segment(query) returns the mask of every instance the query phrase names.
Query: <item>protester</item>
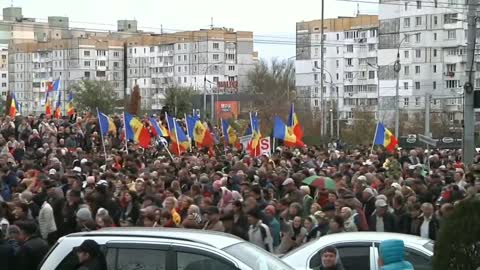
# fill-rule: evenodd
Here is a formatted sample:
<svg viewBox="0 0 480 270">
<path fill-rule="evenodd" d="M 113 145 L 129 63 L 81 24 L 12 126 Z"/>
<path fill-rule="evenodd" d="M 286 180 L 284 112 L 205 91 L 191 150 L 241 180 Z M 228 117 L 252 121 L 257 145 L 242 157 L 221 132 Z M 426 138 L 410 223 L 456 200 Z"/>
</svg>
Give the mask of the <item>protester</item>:
<svg viewBox="0 0 480 270">
<path fill-rule="evenodd" d="M 11 245 L 16 257 L 25 255 L 25 245 L 32 243 L 42 248 L 45 239 L 50 246 L 59 238 L 70 233 L 96 230 L 108 227 L 131 226 L 200 229 L 230 233 L 253 243 L 271 252 L 284 253 L 329 234 L 353 231 L 396 232 L 411 234 L 434 240 L 460 200 L 479 198 L 480 165 L 467 168 L 460 162 L 461 151 L 453 149 L 432 149 L 428 155 L 420 148 L 389 152 L 382 148 L 334 143 L 329 145 L 286 147 L 277 139 L 275 151 L 268 155 L 257 155 L 245 146 L 219 141 L 212 147 L 199 147 L 195 143 L 181 150 L 172 148 L 172 138 L 166 136 L 167 146 L 155 142 L 153 130 L 148 129 L 146 134 L 152 134 L 149 146 L 141 147 L 138 142 L 125 141 L 123 116 L 111 115 L 117 129 L 102 137 L 96 117 L 88 113 L 80 113 L 74 118 L 51 119 L 45 116 L 0 117 L 0 224 L 6 240 L 2 245 Z M 326 267 L 343 267 L 336 264 L 337 255 L 336 251 L 325 257 Z M 157 124 L 167 128 L 165 114 L 161 113 L 153 118 Z M 34 224 L 39 231 L 30 231 L 28 226 L 15 227 L 15 224 Z M 186 127 L 180 116 L 178 127 L 186 132 Z M 310 176 L 318 180 L 315 184 L 305 181 Z M 147 124 L 151 118 L 139 119 Z M 480 161 L 480 153 L 475 156 L 476 162 Z M 333 185 L 321 184 L 331 180 Z M 334 263 L 327 263 L 334 256 Z"/>
<path fill-rule="evenodd" d="M 318 268 L 314 268 L 314 269 L 323 270 L 344 270 L 343 266 L 342 265 L 339 260 L 339 256 L 338 252 L 334 247 L 330 246 L 321 250 L 321 264 Z"/>
<path fill-rule="evenodd" d="M 404 260 L 405 249 L 403 240 L 385 240 L 380 243 L 379 248 L 379 259 L 378 263 L 381 270 L 412 270 L 414 269 L 411 263 Z"/>
<path fill-rule="evenodd" d="M 93 240 L 85 240 L 82 244 L 74 249 L 78 258 L 79 264 L 77 270 L 107 270 L 107 265 L 106 260 L 101 250 L 99 245 Z"/>
<path fill-rule="evenodd" d="M 19 229 L 19 233 L 17 238 L 20 243 L 20 247 L 18 251 L 16 256 L 16 260 L 15 269 L 22 270 L 36 270 L 43 258 L 47 253 L 49 249 L 48 243 L 38 235 L 38 226 L 34 222 L 28 221 L 20 221 L 16 223 Z"/>
</svg>

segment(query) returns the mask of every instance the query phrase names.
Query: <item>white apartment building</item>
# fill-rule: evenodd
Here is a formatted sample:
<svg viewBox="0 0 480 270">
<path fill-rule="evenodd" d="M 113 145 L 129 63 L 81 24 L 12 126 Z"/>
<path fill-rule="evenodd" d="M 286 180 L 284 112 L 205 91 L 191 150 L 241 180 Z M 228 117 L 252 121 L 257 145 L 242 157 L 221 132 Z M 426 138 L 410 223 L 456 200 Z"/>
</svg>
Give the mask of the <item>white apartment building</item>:
<svg viewBox="0 0 480 270">
<path fill-rule="evenodd" d="M 53 40 L 48 42 L 38 42 L 15 44 L 10 45 L 8 58 L 10 91 L 15 93 L 19 106 L 23 109 L 22 114 L 44 112 L 45 94 L 49 82 L 60 78 L 59 90 L 62 94 L 62 111 L 66 108 L 67 95 L 73 85 L 83 79 L 106 80 L 112 83 L 118 98 L 123 98 L 124 90 L 124 42 L 116 39 L 73 38 L 73 39 Z"/>
<path fill-rule="evenodd" d="M 461 0 L 441 1 L 401 1 L 395 0 L 393 1 L 380 1 L 379 12 L 379 40 L 378 63 L 380 70 L 381 107 L 389 108 L 382 117 L 393 127 L 396 89 L 396 77 L 393 67 L 399 51 L 401 67 L 399 73 L 399 104 L 401 113 L 406 113 L 412 121 L 415 116 L 414 112 L 424 113 L 426 94 L 431 97 L 431 111 L 446 115 L 451 122 L 460 122 L 463 117 L 463 103 L 462 94 L 466 76 L 467 61 L 466 56 L 466 31 L 467 27 L 465 1 Z M 476 79 L 475 88 L 480 87 L 480 79 Z"/>
<path fill-rule="evenodd" d="M 165 92 L 169 87 L 179 87 L 190 88 L 201 93 L 205 91 L 210 94 L 218 94 L 242 91 L 247 88 L 247 74 L 254 67 L 256 54 L 253 50 L 253 32 L 234 31 L 233 29 L 213 28 L 213 29 L 147 36 L 138 36 L 127 39 L 127 61 L 126 65 L 128 81 L 127 88 L 131 89 L 138 84 L 141 90 L 142 102 L 142 108 L 157 110 L 164 106 Z"/>
<path fill-rule="evenodd" d="M 326 122 L 330 121 L 328 117 L 329 110 L 336 110 L 338 102 L 338 112 L 341 120 L 351 120 L 353 116 L 352 109 L 361 107 L 369 111 L 376 112 L 378 100 L 377 54 L 378 34 L 378 15 L 359 15 L 355 17 L 344 17 L 324 20 L 324 64 L 323 89 L 321 89 L 321 20 L 298 22 L 296 26 L 296 34 L 297 38 L 295 67 L 296 77 L 297 99 L 304 100 L 312 109 L 316 117 L 320 117 Z"/>
</svg>

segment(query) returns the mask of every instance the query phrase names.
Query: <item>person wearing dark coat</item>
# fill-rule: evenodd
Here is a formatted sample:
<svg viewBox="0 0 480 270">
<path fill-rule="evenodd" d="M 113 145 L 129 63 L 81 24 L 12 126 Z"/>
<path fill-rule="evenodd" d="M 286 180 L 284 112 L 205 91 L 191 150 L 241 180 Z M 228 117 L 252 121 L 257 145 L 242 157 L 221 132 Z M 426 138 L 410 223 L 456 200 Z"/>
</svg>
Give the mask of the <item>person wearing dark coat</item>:
<svg viewBox="0 0 480 270">
<path fill-rule="evenodd" d="M 234 211 L 233 212 L 233 224 L 231 232 L 232 234 L 237 236 L 243 239 L 248 241 L 248 229 L 249 227 L 248 220 L 247 216 L 243 213 L 242 202 L 238 201 L 234 201 L 233 204 Z"/>
<path fill-rule="evenodd" d="M 18 237 L 21 244 L 16 257 L 16 270 L 36 270 L 47 253 L 49 249 L 48 243 L 39 236 L 38 231 L 38 226 L 34 222 L 30 221 L 22 221 L 16 223 L 20 230 Z"/>
<path fill-rule="evenodd" d="M 79 266 L 75 269 L 80 270 L 107 270 L 107 265 L 105 257 L 101 250 L 99 245 L 93 240 L 88 239 L 84 241 L 81 245 L 73 249 L 77 255 L 79 262 Z"/>
<path fill-rule="evenodd" d="M 374 213 L 370 216 L 368 220 L 369 230 L 379 232 L 397 232 L 396 226 L 395 219 L 394 215 L 388 212 L 388 205 L 385 200 L 381 199 L 377 199 L 375 203 L 376 209 Z"/>
<path fill-rule="evenodd" d="M 14 264 L 14 256 L 15 254 L 13 246 L 9 243 L 8 242 L 4 237 L 6 233 L 2 231 L 1 227 L 0 229 L 0 260 L 2 267 L 2 269 L 7 269 L 7 270 L 11 269 L 15 269 Z"/>
</svg>

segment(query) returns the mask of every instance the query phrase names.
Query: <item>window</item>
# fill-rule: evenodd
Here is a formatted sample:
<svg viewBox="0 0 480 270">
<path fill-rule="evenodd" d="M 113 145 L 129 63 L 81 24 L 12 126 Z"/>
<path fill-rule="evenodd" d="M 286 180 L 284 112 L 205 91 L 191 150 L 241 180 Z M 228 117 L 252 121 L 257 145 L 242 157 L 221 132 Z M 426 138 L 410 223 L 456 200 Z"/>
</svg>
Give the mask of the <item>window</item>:
<svg viewBox="0 0 480 270">
<path fill-rule="evenodd" d="M 2 85 L 2 87 L 6 87 L 7 85 L 7 83 L 3 82 Z"/>
<path fill-rule="evenodd" d="M 422 17 L 416 17 L 416 26 L 421 26 L 422 22 Z"/>
<path fill-rule="evenodd" d="M 187 55 L 184 55 L 184 61 L 187 61 Z"/>
<path fill-rule="evenodd" d="M 97 77 L 105 77 L 106 76 L 106 72 L 104 71 L 97 71 L 96 74 Z"/>
<path fill-rule="evenodd" d="M 182 58 L 181 57 L 179 54 L 177 57 L 178 62 L 180 62 Z"/>
<path fill-rule="evenodd" d="M 339 65 L 339 60 L 336 60 L 336 66 L 338 69 Z"/>
<path fill-rule="evenodd" d="M 411 263 L 413 266 L 415 270 L 427 270 L 432 269 L 431 260 L 428 258 L 420 254 L 413 250 L 406 248 L 405 251 L 405 260 Z"/>
<path fill-rule="evenodd" d="M 181 50 L 181 44 L 178 44 L 177 47 L 178 50 Z"/>
<path fill-rule="evenodd" d="M 433 56 L 436 57 L 437 57 L 437 49 L 434 49 L 433 52 Z"/>
<path fill-rule="evenodd" d="M 90 76 L 90 72 L 86 71 L 85 73 L 84 71 L 84 76 L 85 78 L 89 78 Z"/>
<path fill-rule="evenodd" d="M 230 71 L 235 71 L 235 66 L 229 66 L 228 69 Z"/>
<path fill-rule="evenodd" d="M 353 52 L 353 45 L 347 45 L 347 52 Z"/>
<path fill-rule="evenodd" d="M 90 67 L 90 63 L 91 65 L 90 61 L 84 61 L 84 66 L 86 67 Z"/>
<path fill-rule="evenodd" d="M 235 60 L 235 54 L 227 54 L 227 60 L 231 60 L 231 61 Z"/>
<path fill-rule="evenodd" d="M 367 63 L 367 59 L 365 58 L 360 58 L 358 59 L 359 61 L 359 65 L 366 65 Z"/>
<path fill-rule="evenodd" d="M 120 249 L 109 249 L 107 253 L 107 263 L 110 269 L 157 269 L 162 270 L 166 269 L 166 251 L 154 249 L 126 249 L 122 248 Z"/>
<path fill-rule="evenodd" d="M 409 10 L 408 9 L 408 2 L 405 2 L 405 11 Z"/>
<path fill-rule="evenodd" d="M 86 50 L 84 52 L 84 56 L 89 57 L 90 55 L 90 51 Z"/>
<path fill-rule="evenodd" d="M 404 75 L 409 75 L 409 66 L 404 66 Z"/>
<path fill-rule="evenodd" d="M 433 73 L 436 73 L 437 71 L 437 66 L 435 65 L 433 65 Z"/>
<path fill-rule="evenodd" d="M 3 73 L 2 76 L 2 78 L 6 78 L 6 75 L 8 74 Z"/>
<path fill-rule="evenodd" d="M 456 23 L 458 21 L 457 18 L 458 14 L 456 13 L 450 13 L 448 14 L 444 14 L 444 24 L 449 24 Z"/>
<path fill-rule="evenodd" d="M 417 34 L 415 34 L 416 43 L 420 43 L 421 39 L 421 34 L 419 33 Z"/>
<path fill-rule="evenodd" d="M 410 51 L 406 50 L 404 52 L 404 58 L 407 58 L 405 59 L 409 58 L 409 52 Z"/>
<path fill-rule="evenodd" d="M 407 97 L 408 98 L 404 98 L 404 106 L 408 107 L 409 105 L 409 98 Z"/>
<path fill-rule="evenodd" d="M 155 47 L 150 47 L 150 52 L 155 52 Z"/>
<path fill-rule="evenodd" d="M 456 64 L 446 64 L 447 73 L 448 72 L 455 72 L 456 70 Z"/>
<path fill-rule="evenodd" d="M 106 66 L 106 61 L 102 60 L 100 61 L 98 61 L 98 66 Z"/>
<path fill-rule="evenodd" d="M 119 68 L 119 62 L 113 62 L 113 67 L 115 68 Z"/>
<path fill-rule="evenodd" d="M 448 39 L 456 39 L 456 30 L 449 30 L 447 31 Z"/>
<path fill-rule="evenodd" d="M 217 83 L 219 81 L 219 77 L 215 76 L 214 78 L 213 76 L 213 82 Z"/>
<path fill-rule="evenodd" d="M 314 55 L 317 56 L 318 56 L 319 52 L 319 48 L 315 48 L 314 51 L 315 49 Z"/>
<path fill-rule="evenodd" d="M 420 97 L 415 97 L 415 106 L 420 106 Z"/>
<path fill-rule="evenodd" d="M 421 50 L 420 49 L 416 49 L 415 54 L 416 54 L 416 58 L 421 58 Z"/>
<path fill-rule="evenodd" d="M 421 1 L 416 1 L 416 3 L 417 9 L 421 9 Z"/>
<path fill-rule="evenodd" d="M 415 88 L 416 90 L 420 90 L 420 82 L 415 82 Z"/>
<path fill-rule="evenodd" d="M 455 80 L 446 80 L 446 88 L 455 88 L 459 86 L 459 81 Z"/>
<path fill-rule="evenodd" d="M 104 50 L 97 50 L 97 56 L 106 56 L 106 51 Z"/>
<path fill-rule="evenodd" d="M 336 36 L 336 40 L 339 40 L 340 38 L 339 33 L 337 33 Z"/>
<path fill-rule="evenodd" d="M 420 73 L 420 66 L 415 66 L 415 73 L 418 74 Z"/>
<path fill-rule="evenodd" d="M 347 58 L 346 61 L 346 66 L 352 66 L 352 58 Z"/>
<path fill-rule="evenodd" d="M 336 47 L 337 54 L 341 53 L 340 52 L 340 47 Z"/>
<path fill-rule="evenodd" d="M 433 89 L 435 90 L 436 88 L 436 81 L 433 81 L 432 84 Z"/>
<path fill-rule="evenodd" d="M 353 79 L 353 72 L 346 72 L 345 75 L 346 79 L 351 79 L 349 80 Z"/>
<path fill-rule="evenodd" d="M 434 25 L 437 25 L 438 23 L 438 19 L 436 15 L 435 17 L 434 15 L 433 20 Z"/>
<path fill-rule="evenodd" d="M 319 101 L 318 103 L 318 99 L 315 99 L 314 102 L 315 105 L 313 106 L 318 107 Z"/>
<path fill-rule="evenodd" d="M 409 83 L 408 82 L 404 82 L 404 90 L 408 90 Z"/>
<path fill-rule="evenodd" d="M 315 82 L 318 81 L 318 74 L 314 74 L 314 80 Z"/>
<path fill-rule="evenodd" d="M 214 269 L 235 270 L 236 268 L 234 265 L 228 262 L 223 259 L 218 259 L 216 258 L 198 254 L 183 252 L 177 252 L 177 270 L 203 269 Z"/>
<path fill-rule="evenodd" d="M 375 71 L 369 71 L 369 79 L 375 79 Z"/>
<path fill-rule="evenodd" d="M 183 80 L 185 84 L 186 82 L 187 84 L 187 77 L 182 78 L 185 80 Z"/>
<path fill-rule="evenodd" d="M 213 49 L 219 49 L 219 43 L 213 43 Z"/>
<path fill-rule="evenodd" d="M 369 44 L 368 47 L 369 51 L 375 51 L 376 47 L 376 45 L 374 44 Z"/>
<path fill-rule="evenodd" d="M 348 246 L 345 247 L 338 247 L 338 253 L 340 257 L 340 260 L 345 269 L 367 270 L 370 269 L 370 247 Z M 310 268 L 314 268 L 312 262 L 315 256 L 314 256 L 310 262 Z M 319 262 L 321 263 L 321 258 Z"/>
<path fill-rule="evenodd" d="M 406 28 L 410 27 L 410 18 L 404 18 L 404 27 Z"/>
<path fill-rule="evenodd" d="M 339 73 L 336 73 L 336 80 L 339 80 Z"/>
<path fill-rule="evenodd" d="M 437 39 L 437 33 L 434 33 L 434 38 L 433 38 L 435 42 Z"/>
<path fill-rule="evenodd" d="M 213 60 L 214 60 L 218 61 L 219 59 L 219 54 L 213 54 Z"/>
</svg>

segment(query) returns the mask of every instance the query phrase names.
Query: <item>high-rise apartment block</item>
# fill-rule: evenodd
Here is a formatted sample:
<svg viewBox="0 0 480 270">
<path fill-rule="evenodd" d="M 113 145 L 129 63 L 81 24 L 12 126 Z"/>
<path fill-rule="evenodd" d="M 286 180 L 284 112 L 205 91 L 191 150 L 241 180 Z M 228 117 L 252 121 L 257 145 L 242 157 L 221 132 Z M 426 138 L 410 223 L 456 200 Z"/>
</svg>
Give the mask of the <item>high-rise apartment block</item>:
<svg viewBox="0 0 480 270">
<path fill-rule="evenodd" d="M 342 17 L 335 19 L 324 19 L 323 49 L 324 59 L 324 73 L 322 77 L 321 68 L 321 28 L 322 24 L 321 20 L 298 22 L 296 26 L 297 45 L 296 50 L 296 78 L 297 98 L 303 100 L 313 111 L 316 117 L 321 117 L 324 122 L 329 121 L 328 112 L 338 111 L 338 115 L 330 118 L 338 118 L 342 120 L 351 120 L 353 116 L 353 109 L 360 108 L 373 112 L 377 110 L 378 96 L 377 57 L 378 35 L 378 17 L 374 15 L 359 15 L 355 17 Z M 323 89 L 321 89 L 321 80 L 323 80 Z"/>
</svg>

